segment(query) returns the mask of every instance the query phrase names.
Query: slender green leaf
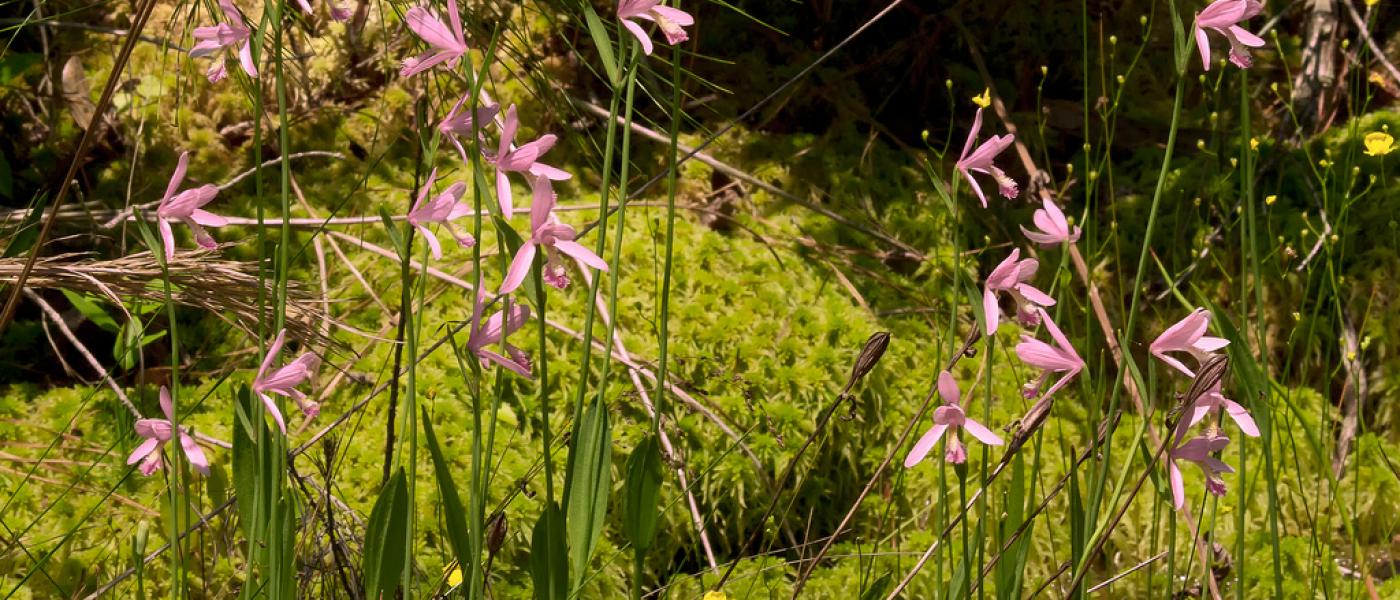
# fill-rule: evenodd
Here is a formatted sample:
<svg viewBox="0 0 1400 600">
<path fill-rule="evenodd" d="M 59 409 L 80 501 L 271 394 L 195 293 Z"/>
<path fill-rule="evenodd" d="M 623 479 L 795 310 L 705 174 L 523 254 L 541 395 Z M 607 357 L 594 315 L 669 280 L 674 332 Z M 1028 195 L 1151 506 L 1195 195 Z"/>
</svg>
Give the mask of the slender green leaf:
<svg viewBox="0 0 1400 600">
<path fill-rule="evenodd" d="M 404 473 L 401 467 L 390 479 L 373 507 L 366 531 L 363 561 L 363 576 L 364 588 L 368 598 L 393 598 L 403 571 L 406 554 L 402 532 L 407 529 L 408 507 L 409 502 Z"/>
<path fill-rule="evenodd" d="M 644 552 L 649 549 L 654 539 L 659 511 L 659 494 L 662 481 L 662 469 L 660 449 L 655 437 L 649 436 L 636 446 L 628 460 L 624 492 L 623 533 L 637 551 Z"/>
<path fill-rule="evenodd" d="M 577 453 L 572 468 L 569 488 L 565 490 L 570 568 L 573 575 L 575 588 L 581 585 L 588 571 L 588 565 L 603 528 L 611 486 L 611 433 L 606 406 L 599 395 L 594 401 L 579 424 L 575 441 Z"/>
<path fill-rule="evenodd" d="M 433 463 L 440 493 L 443 503 L 442 510 L 446 526 L 448 539 L 459 563 L 463 565 L 473 564 L 476 560 L 471 554 L 470 534 L 466 518 L 466 510 L 463 505 L 457 488 L 451 476 L 451 468 L 444 457 L 426 408 L 423 409 L 423 422 L 427 444 Z"/>
<path fill-rule="evenodd" d="M 606 27 L 594 9 L 591 2 L 586 1 L 582 2 L 585 19 L 590 36 L 598 50 L 600 61 L 603 65 L 609 79 L 609 84 L 615 88 L 621 80 L 618 65 L 614 53 L 613 46 Z"/>
<path fill-rule="evenodd" d="M 564 516 L 557 503 L 549 503 L 538 519 L 532 531 L 530 565 L 535 598 L 539 600 L 563 600 L 569 597 L 568 582 L 568 560 L 565 553 L 564 524 Z"/>
</svg>

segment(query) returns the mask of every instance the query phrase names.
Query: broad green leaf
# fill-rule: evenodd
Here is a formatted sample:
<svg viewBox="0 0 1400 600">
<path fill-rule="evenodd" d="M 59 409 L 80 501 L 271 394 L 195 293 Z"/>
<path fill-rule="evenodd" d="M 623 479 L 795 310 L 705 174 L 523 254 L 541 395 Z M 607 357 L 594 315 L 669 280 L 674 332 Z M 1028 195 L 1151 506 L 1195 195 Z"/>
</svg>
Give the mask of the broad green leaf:
<svg viewBox="0 0 1400 600">
<path fill-rule="evenodd" d="M 611 86 L 616 88 L 621 81 L 619 66 L 615 57 L 613 46 L 606 27 L 594 9 L 590 1 L 582 1 L 585 19 L 590 36 L 598 50 L 600 60 L 603 64 Z"/>
<path fill-rule="evenodd" d="M 404 473 L 401 467 L 391 478 L 383 489 L 371 512 L 364 543 L 363 570 L 364 589 L 368 598 L 393 598 L 403 572 L 406 553 L 402 533 L 408 526 L 408 499 Z"/>
<path fill-rule="evenodd" d="M 248 387 L 245 385 L 240 387 L 236 395 L 237 400 L 234 404 L 235 424 L 233 428 L 232 451 L 232 465 L 234 490 L 240 519 L 240 524 L 247 539 L 257 539 L 255 524 L 263 521 L 256 493 L 259 468 L 259 452 L 255 442 L 256 434 L 251 427 L 248 413 L 253 409 L 252 395 Z"/>
<path fill-rule="evenodd" d="M 30 68 L 42 62 L 44 58 L 42 54 L 36 53 L 12 53 L 0 58 L 0 84 L 8 84 L 15 78 L 21 75 Z"/>
<path fill-rule="evenodd" d="M 569 597 L 568 582 L 568 560 L 565 552 L 564 523 L 564 516 L 557 503 L 552 502 L 547 505 L 533 528 L 531 539 L 530 566 L 534 587 L 534 597 L 538 600 L 563 600 Z"/>
<path fill-rule="evenodd" d="M 86 294 L 81 294 L 65 289 L 60 290 L 73 307 L 79 311 L 85 318 L 106 331 L 115 332 L 119 331 L 119 326 L 115 320 L 103 310 L 100 305 Z"/>
<path fill-rule="evenodd" d="M 434 467 L 435 474 L 443 504 L 442 508 L 449 541 L 460 565 L 476 564 L 476 557 L 470 556 L 471 550 L 470 535 L 467 522 L 467 512 L 463 505 L 457 488 L 451 476 L 451 468 L 444 457 L 433 428 L 430 416 L 426 409 L 422 410 L 425 436 Z"/>
<path fill-rule="evenodd" d="M 886 594 L 893 583 L 892 574 L 887 571 L 869 585 L 861 596 L 861 600 L 879 600 L 885 597 Z"/>
<path fill-rule="evenodd" d="M 659 446 L 655 437 L 649 436 L 636 446 L 628 460 L 624 490 L 623 533 L 637 551 L 644 552 L 649 549 L 654 539 L 659 511 L 659 494 L 662 481 L 662 464 Z"/>
<path fill-rule="evenodd" d="M 575 592 L 584 581 L 592 554 L 603 529 L 611 486 L 611 435 L 606 405 L 598 395 L 578 425 L 575 438 L 576 450 L 566 491 L 568 543 L 571 572 L 574 578 Z"/>
</svg>

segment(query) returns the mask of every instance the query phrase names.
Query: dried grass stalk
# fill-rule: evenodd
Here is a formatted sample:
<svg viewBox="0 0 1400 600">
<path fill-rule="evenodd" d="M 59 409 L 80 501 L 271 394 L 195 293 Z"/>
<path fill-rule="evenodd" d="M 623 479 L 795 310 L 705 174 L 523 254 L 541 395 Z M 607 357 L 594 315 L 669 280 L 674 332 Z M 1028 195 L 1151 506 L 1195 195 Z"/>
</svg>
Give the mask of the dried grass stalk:
<svg viewBox="0 0 1400 600">
<path fill-rule="evenodd" d="M 219 260 L 204 252 L 177 253 L 168 265 L 172 300 L 179 305 L 203 309 L 256 337 L 259 323 L 258 298 L 260 284 L 269 302 L 275 297 L 274 281 L 268 278 L 260 283 L 256 263 Z M 143 252 L 111 260 L 98 260 L 81 253 L 73 253 L 38 259 L 25 284 L 26 288 L 62 289 L 99 294 L 120 306 L 123 299 L 138 298 L 159 302 L 165 299 L 162 268 L 151 253 Z M 289 284 L 285 324 L 290 335 L 309 345 L 329 349 L 336 343 L 321 326 L 326 322 L 335 323 L 325 311 L 320 300 L 307 292 L 293 280 Z M 25 262 L 23 258 L 0 258 L 0 283 L 13 285 L 17 280 Z"/>
</svg>

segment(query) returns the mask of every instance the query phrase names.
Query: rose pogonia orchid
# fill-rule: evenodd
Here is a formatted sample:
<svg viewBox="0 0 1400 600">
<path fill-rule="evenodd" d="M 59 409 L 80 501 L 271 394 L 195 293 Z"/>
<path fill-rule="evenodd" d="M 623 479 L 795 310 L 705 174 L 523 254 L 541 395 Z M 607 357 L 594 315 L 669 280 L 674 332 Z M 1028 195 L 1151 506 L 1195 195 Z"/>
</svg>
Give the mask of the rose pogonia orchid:
<svg viewBox="0 0 1400 600">
<path fill-rule="evenodd" d="M 483 308 L 485 292 L 481 280 L 478 279 L 476 296 L 474 301 L 470 334 L 466 347 L 484 364 L 495 363 L 527 378 L 532 378 L 531 362 L 528 355 L 515 346 L 505 343 L 504 348 L 508 356 L 504 356 L 493 349 L 502 346 L 502 340 L 522 327 L 529 318 L 530 312 L 528 307 L 519 303 L 511 303 L 508 311 L 497 311 L 483 322 L 481 313 Z"/>
<path fill-rule="evenodd" d="M 174 235 L 170 221 L 180 221 L 190 228 L 195 235 L 197 244 L 207 249 L 214 249 L 217 245 L 214 240 L 203 227 L 219 227 L 227 224 L 227 218 L 205 211 L 201 208 L 216 198 L 219 190 L 216 186 L 209 184 L 176 193 L 187 172 L 189 160 L 189 152 L 183 152 L 178 160 L 176 169 L 168 183 L 167 189 L 156 210 L 157 226 L 163 243 L 166 260 L 173 258 L 175 246 Z"/>
<path fill-rule="evenodd" d="M 499 293 L 506 294 L 516 290 L 526 277 L 540 248 L 546 253 L 546 263 L 543 270 L 544 282 L 556 288 L 563 289 L 569 282 L 565 265 L 559 258 L 560 253 L 573 257 L 588 266 L 604 271 L 608 271 L 608 265 L 593 252 L 574 240 L 576 233 L 572 226 L 557 222 L 552 213 L 556 200 L 549 177 L 540 176 L 535 179 L 531 212 L 531 237 L 522 244 L 513 259 Z"/>
<path fill-rule="evenodd" d="M 1203 308 L 1197 308 L 1189 315 L 1171 326 L 1149 345 L 1150 353 L 1163 362 L 1190 377 L 1195 377 L 1195 373 L 1175 357 L 1167 354 L 1173 352 L 1186 352 L 1203 365 L 1213 353 L 1227 346 L 1230 342 L 1225 339 L 1205 335 L 1209 325 L 1210 313 Z"/>
<path fill-rule="evenodd" d="M 1223 473 L 1233 473 L 1234 469 L 1213 455 L 1223 450 L 1230 443 L 1227 437 L 1209 434 L 1182 443 L 1170 452 L 1168 464 L 1169 481 L 1175 509 L 1182 509 L 1185 503 L 1184 480 L 1177 461 L 1186 461 L 1194 463 L 1201 469 L 1206 478 L 1205 485 L 1208 492 L 1219 497 L 1226 494 L 1226 485 L 1219 475 Z"/>
<path fill-rule="evenodd" d="M 1014 135 L 1010 134 L 993 136 L 974 150 L 973 146 L 976 141 L 982 125 L 982 115 L 983 109 L 979 107 L 961 155 L 955 166 L 968 182 L 980 200 L 983 208 L 987 208 L 987 199 L 982 189 L 971 173 L 976 172 L 992 176 L 998 185 L 999 191 L 1005 198 L 1014 199 L 1019 195 L 1018 184 L 993 163 L 994 158 L 1014 143 Z"/>
<path fill-rule="evenodd" d="M 268 350 L 253 383 L 252 389 L 261 399 L 284 435 L 286 431 L 284 419 L 276 403 L 268 394 L 272 393 L 289 397 L 296 401 L 308 419 L 316 417 L 320 411 L 319 403 L 307 398 L 305 394 L 295 388 L 310 378 L 318 368 L 320 360 L 314 353 L 306 352 L 277 370 L 271 370 L 284 344 L 286 334 L 285 329 L 280 331 Z"/>
<path fill-rule="evenodd" d="M 1212 30 L 1226 38 L 1230 44 L 1229 60 L 1239 68 L 1248 68 L 1252 66 L 1252 59 L 1248 48 L 1265 46 L 1264 40 L 1237 25 L 1256 16 L 1262 11 L 1262 3 L 1256 0 L 1216 0 L 1196 15 L 1193 32 L 1201 57 L 1204 69 L 1209 72 L 1211 65 L 1211 51 L 1206 30 Z"/>
<path fill-rule="evenodd" d="M 1193 426 L 1200 422 L 1211 413 L 1223 408 L 1225 412 L 1236 424 L 1243 433 L 1251 437 L 1260 437 L 1260 431 L 1248 411 L 1241 405 L 1224 396 L 1219 381 L 1214 386 L 1199 397 L 1192 405 L 1190 418 L 1186 423 L 1186 427 Z"/>
<path fill-rule="evenodd" d="M 504 217 L 509 218 L 513 212 L 512 193 L 507 173 L 512 172 L 526 173 L 535 177 L 545 177 L 551 180 L 567 180 L 572 176 L 563 170 L 538 162 L 538 158 L 549 151 L 558 139 L 554 134 L 545 134 L 535 140 L 513 148 L 515 135 L 518 129 L 519 123 L 516 106 L 512 104 L 508 108 L 503 119 L 497 153 L 488 159 L 496 166 L 496 181 L 498 200 Z"/>
<path fill-rule="evenodd" d="M 1044 208 L 1036 210 L 1033 215 L 1033 221 L 1038 230 L 1030 230 L 1021 225 L 1020 228 L 1024 235 L 1032 241 L 1043 246 L 1057 246 L 1067 242 L 1074 243 L 1080 238 L 1081 230 L 1078 226 L 1071 228 L 1065 215 L 1057 205 L 1047 197 L 1043 201 Z"/>
<path fill-rule="evenodd" d="M 1035 312 L 1035 308 L 1052 306 L 1057 303 L 1053 298 L 1028 283 L 1038 271 L 1038 262 L 1035 258 L 1019 259 L 1019 249 L 1013 249 L 1010 255 L 999 264 L 988 276 L 984 284 L 984 306 L 985 326 L 984 333 L 989 336 L 994 334 L 999 324 L 1000 316 L 1000 309 L 997 292 L 1008 292 L 1017 304 L 1017 319 L 1023 326 L 1032 327 L 1038 324 L 1039 314 Z"/>
<path fill-rule="evenodd" d="M 462 110 L 464 105 L 468 100 L 470 94 L 464 94 L 438 125 L 439 131 L 452 142 L 458 150 L 464 164 L 470 164 L 465 148 L 459 138 L 478 135 L 489 125 L 499 111 L 499 105 L 494 103 L 479 107 L 474 111 Z"/>
<path fill-rule="evenodd" d="M 464 35 L 459 12 L 456 0 L 447 0 L 448 17 L 451 24 L 450 28 L 435 14 L 425 7 L 413 7 L 406 12 L 404 18 L 409 28 L 434 50 L 403 60 L 400 71 L 401 77 L 409 77 L 423 72 L 437 65 L 445 63 L 449 68 L 455 67 L 458 60 L 469 51 Z"/>
<path fill-rule="evenodd" d="M 1025 363 L 1042 370 L 1041 375 L 1034 381 L 1028 384 L 1022 392 L 1028 398 L 1035 396 L 1053 373 L 1063 373 L 1062 377 L 1043 393 L 1042 398 L 1049 397 L 1064 386 L 1083 369 L 1084 363 L 1068 340 L 1043 309 L 1036 308 L 1041 321 L 1049 332 L 1054 343 L 1048 344 L 1028 335 L 1023 334 L 1020 342 L 1015 348 L 1016 355 Z"/>
<path fill-rule="evenodd" d="M 683 28 L 694 24 L 693 16 L 679 9 L 661 5 L 659 0 L 621 0 L 616 14 L 625 28 L 637 39 L 646 55 L 652 54 L 654 47 L 649 35 L 635 19 L 641 19 L 655 22 L 661 30 L 669 45 L 675 45 L 688 40 L 688 34 Z"/>
<path fill-rule="evenodd" d="M 245 24 L 241 13 L 231 0 L 219 0 L 219 5 L 227 21 L 214 26 L 197 27 L 192 34 L 198 43 L 188 52 L 192 59 L 207 56 L 240 44 L 238 51 L 238 59 L 244 71 L 252 78 L 258 78 L 258 72 L 251 53 L 251 31 Z M 216 83 L 227 76 L 227 71 L 222 59 L 216 59 L 205 74 L 211 83 Z"/>
<path fill-rule="evenodd" d="M 983 443 L 998 447 L 1004 443 L 995 433 L 976 421 L 967 417 L 961 405 L 960 391 L 952 375 L 947 371 L 941 371 L 937 382 L 938 392 L 945 403 L 933 412 L 934 425 L 918 440 L 904 461 L 905 468 L 912 467 L 923 460 L 940 439 L 947 433 L 945 461 L 954 464 L 963 464 L 966 459 L 966 452 L 957 436 L 957 430 L 961 428 Z"/>
<path fill-rule="evenodd" d="M 173 410 L 173 401 L 168 389 L 163 385 L 159 392 L 159 402 L 166 419 L 138 419 L 135 424 L 135 430 L 144 440 L 128 457 L 126 464 L 130 465 L 141 462 L 139 469 L 143 475 L 150 476 L 163 465 L 162 450 L 165 444 L 173 439 L 175 432 Z M 191 466 L 204 475 L 209 475 L 209 462 L 203 451 L 186 429 L 182 427 L 179 433 L 181 447 Z"/>
<path fill-rule="evenodd" d="M 429 224 L 436 223 L 448 231 L 461 247 L 470 249 L 475 243 L 474 237 L 467 233 L 459 233 L 449 221 L 472 214 L 472 207 L 460 200 L 468 187 L 464 182 L 453 183 L 446 191 L 430 198 L 431 189 L 436 177 L 436 169 L 434 169 L 421 189 L 413 207 L 407 215 L 408 222 L 420 231 L 429 246 L 434 260 L 440 260 L 442 256 L 441 247 Z"/>
</svg>

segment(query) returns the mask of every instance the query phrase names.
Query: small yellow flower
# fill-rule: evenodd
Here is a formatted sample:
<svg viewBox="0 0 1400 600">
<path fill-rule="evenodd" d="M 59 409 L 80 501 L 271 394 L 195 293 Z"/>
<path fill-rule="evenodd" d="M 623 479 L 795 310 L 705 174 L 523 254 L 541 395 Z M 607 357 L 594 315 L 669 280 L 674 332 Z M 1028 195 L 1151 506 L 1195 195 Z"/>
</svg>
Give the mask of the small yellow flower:
<svg viewBox="0 0 1400 600">
<path fill-rule="evenodd" d="M 1249 145 L 1251 150 L 1258 150 L 1260 143 L 1259 139 L 1256 137 L 1250 139 Z"/>
<path fill-rule="evenodd" d="M 1394 140 L 1392 136 L 1387 133 L 1381 132 L 1373 132 L 1367 134 L 1364 138 L 1365 154 L 1376 157 L 1387 155 L 1395 149 Z"/>
<path fill-rule="evenodd" d="M 447 582 L 450 587 L 454 588 L 460 586 L 463 581 L 463 574 L 461 568 L 455 568 L 447 575 Z"/>
<path fill-rule="evenodd" d="M 729 597 L 724 592 L 720 591 L 707 591 L 704 595 L 702 600 L 728 600 Z"/>
<path fill-rule="evenodd" d="M 1267 206 L 1271 206 L 1277 202 L 1278 196 L 1276 195 L 1267 195 L 1264 200 Z"/>
<path fill-rule="evenodd" d="M 1379 4 L 1379 0 L 1365 0 L 1365 5 L 1369 7 L 1373 7 L 1378 5 Z"/>
<path fill-rule="evenodd" d="M 1374 71 L 1369 74 L 1368 78 L 1368 82 L 1378 85 L 1383 86 L 1386 82 L 1384 76 L 1378 72 Z"/>
<path fill-rule="evenodd" d="M 991 101 L 990 91 L 987 87 L 981 95 L 975 96 L 971 99 L 973 103 L 983 108 L 990 107 Z"/>
</svg>

